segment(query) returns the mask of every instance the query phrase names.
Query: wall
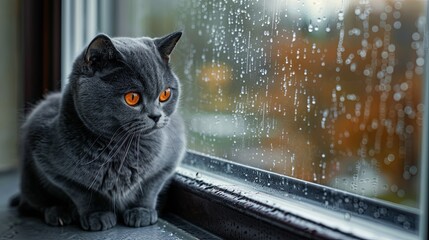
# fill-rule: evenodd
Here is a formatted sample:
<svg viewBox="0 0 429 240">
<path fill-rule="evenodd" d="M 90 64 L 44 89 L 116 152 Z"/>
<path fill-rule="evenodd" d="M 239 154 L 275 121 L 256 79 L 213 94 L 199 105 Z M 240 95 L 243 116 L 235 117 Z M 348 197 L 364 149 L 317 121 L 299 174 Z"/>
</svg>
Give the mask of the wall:
<svg viewBox="0 0 429 240">
<path fill-rule="evenodd" d="M 0 144 L 0 172 L 10 169 L 16 166 L 18 161 L 17 139 L 19 123 L 19 99 L 18 88 L 20 79 L 19 66 L 20 51 L 19 46 L 19 9 L 20 1 L 8 0 L 0 0 L 0 44 L 1 48 L 0 61 Z"/>
</svg>

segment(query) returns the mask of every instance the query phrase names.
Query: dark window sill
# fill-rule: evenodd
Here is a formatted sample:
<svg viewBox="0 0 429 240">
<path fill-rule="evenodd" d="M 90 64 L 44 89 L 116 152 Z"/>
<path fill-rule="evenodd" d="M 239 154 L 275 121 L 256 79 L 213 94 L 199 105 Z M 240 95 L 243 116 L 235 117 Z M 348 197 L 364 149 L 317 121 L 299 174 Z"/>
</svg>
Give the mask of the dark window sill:
<svg viewBox="0 0 429 240">
<path fill-rule="evenodd" d="M 182 167 L 178 171 L 170 187 L 166 211 L 175 215 L 203 229 L 223 238 L 232 239 L 286 239 L 340 239 L 417 239 L 418 215 L 413 209 L 404 209 L 378 201 L 343 192 L 298 180 L 289 178 L 191 152 L 189 151 Z M 378 221 L 371 218 L 373 211 L 378 211 L 382 208 L 386 210 L 386 215 Z M 401 228 L 396 216 L 400 216 L 411 223 L 412 229 Z M 358 214 L 354 213 L 352 207 L 355 203 L 366 206 L 365 212 Z M 324 205 L 320 196 L 335 200 L 333 205 Z M 246 179 L 257 179 L 255 184 L 244 180 L 241 175 L 246 175 Z M 277 186 L 269 185 L 268 180 L 278 182 Z M 346 198 L 350 199 L 350 206 L 342 200 Z M 303 187 L 307 189 L 304 195 Z"/>
<path fill-rule="evenodd" d="M 203 181 L 190 178 L 180 174 L 176 174 L 169 193 L 168 211 L 214 234 L 226 239 L 286 239 L 328 239 L 361 239 L 356 237 L 331 229 L 310 221 L 306 220 L 287 212 L 282 211 L 275 207 L 264 204 L 243 196 L 243 192 L 235 192 L 221 186 L 214 186 Z"/>
</svg>

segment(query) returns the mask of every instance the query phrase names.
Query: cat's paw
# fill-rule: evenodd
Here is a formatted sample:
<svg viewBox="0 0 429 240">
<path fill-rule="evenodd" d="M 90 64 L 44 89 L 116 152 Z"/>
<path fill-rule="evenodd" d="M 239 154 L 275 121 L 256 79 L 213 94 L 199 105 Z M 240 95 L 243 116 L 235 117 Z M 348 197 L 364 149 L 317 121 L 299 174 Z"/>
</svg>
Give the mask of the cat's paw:
<svg viewBox="0 0 429 240">
<path fill-rule="evenodd" d="M 80 222 L 82 229 L 90 231 L 103 231 L 111 228 L 115 226 L 117 222 L 117 220 L 116 215 L 112 212 L 91 212 L 93 213 L 86 214 L 80 217 Z"/>
<path fill-rule="evenodd" d="M 151 225 L 157 222 L 158 218 L 157 212 L 155 209 L 151 209 L 140 207 L 136 207 L 138 208 L 134 208 L 126 210 L 123 215 L 124 220 L 124 224 L 131 227 L 141 227 Z"/>
<path fill-rule="evenodd" d="M 44 211 L 44 219 L 47 224 L 53 226 L 62 226 L 70 224 L 72 221 L 72 217 L 69 211 L 65 208 L 57 206 L 53 206 L 53 207 L 46 208 Z"/>
</svg>

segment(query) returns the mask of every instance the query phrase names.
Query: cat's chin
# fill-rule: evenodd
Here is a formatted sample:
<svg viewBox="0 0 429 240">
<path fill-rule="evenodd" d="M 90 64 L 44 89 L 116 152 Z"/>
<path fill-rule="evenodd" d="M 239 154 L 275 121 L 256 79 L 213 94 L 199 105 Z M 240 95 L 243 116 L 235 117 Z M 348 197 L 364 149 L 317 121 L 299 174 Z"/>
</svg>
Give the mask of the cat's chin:
<svg viewBox="0 0 429 240">
<path fill-rule="evenodd" d="M 157 131 L 165 127 L 168 124 L 163 124 L 157 123 L 159 124 L 156 124 L 151 128 L 139 131 L 141 132 L 141 135 L 150 135 L 154 133 L 159 132 Z"/>
<path fill-rule="evenodd" d="M 163 128 L 163 126 L 159 127 L 155 125 L 153 127 L 148 129 L 142 130 L 139 131 L 141 135 L 145 136 L 152 135 L 152 134 L 157 132 L 159 129 Z"/>
<path fill-rule="evenodd" d="M 159 129 L 163 128 L 168 124 L 164 123 L 159 123 L 155 125 L 154 128 L 155 129 Z"/>
</svg>

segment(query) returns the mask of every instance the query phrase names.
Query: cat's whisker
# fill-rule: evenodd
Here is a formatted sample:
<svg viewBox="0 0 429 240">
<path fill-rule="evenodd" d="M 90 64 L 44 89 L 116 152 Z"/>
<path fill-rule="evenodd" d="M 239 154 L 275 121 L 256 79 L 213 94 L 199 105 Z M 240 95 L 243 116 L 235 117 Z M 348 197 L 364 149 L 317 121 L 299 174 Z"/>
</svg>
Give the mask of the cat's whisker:
<svg viewBox="0 0 429 240">
<path fill-rule="evenodd" d="M 118 132 L 121 128 L 122 127 L 118 127 L 112 136 L 110 140 L 109 144 L 106 145 L 106 147 L 111 143 L 113 139 L 116 135 L 116 134 L 120 134 Z M 101 136 L 103 134 L 99 134 L 98 136 L 89 149 L 88 153 L 89 151 L 90 153 L 92 149 L 95 144 Z"/>
<path fill-rule="evenodd" d="M 93 180 L 89 186 L 88 189 L 91 189 L 94 185 L 96 181 L 104 166 L 109 162 L 111 158 L 115 157 L 116 155 L 120 150 L 124 143 L 128 137 L 129 136 L 125 134 L 119 141 L 123 140 L 121 144 L 116 150 L 114 154 L 110 157 L 109 157 L 111 152 L 115 149 L 114 148 L 110 151 L 109 155 L 108 155 L 106 160 L 102 163 L 97 171 L 97 172 Z M 115 143 L 115 145 L 114 147 L 117 145 Z"/>
<path fill-rule="evenodd" d="M 122 167 L 127 155 L 128 155 L 128 152 L 133 141 L 135 136 L 135 132 L 132 136 L 130 141 L 129 142 L 123 157 L 120 164 L 118 171 L 119 174 L 122 168 Z M 118 177 L 119 175 L 118 173 Z"/>
<path fill-rule="evenodd" d="M 93 142 L 89 149 L 89 151 L 81 153 L 86 155 L 82 156 L 79 156 L 79 158 L 82 158 L 90 153 L 91 153 L 91 151 L 96 143 L 97 143 L 99 139 L 102 135 L 103 134 L 99 134 L 95 140 Z"/>
<path fill-rule="evenodd" d="M 107 158 L 102 165 L 102 166 L 104 165 L 116 156 L 120 151 L 122 147 L 128 139 L 130 136 L 129 134 L 125 133 L 125 134 L 115 145 L 111 150 L 108 155 Z M 120 145 L 116 149 L 115 151 L 115 147 L 119 144 L 120 142 Z M 110 154 L 113 152 L 113 155 Z"/>
<path fill-rule="evenodd" d="M 142 196 L 144 196 L 144 194 L 141 184 L 138 184 L 140 191 Z"/>
<path fill-rule="evenodd" d="M 105 165 L 106 164 L 112 160 L 120 151 L 131 135 L 133 133 L 129 133 L 135 129 L 138 129 L 139 126 L 135 126 L 130 129 L 131 130 L 125 131 L 125 132 L 123 136 L 115 143 L 105 161 L 101 164 L 99 169 L 98 169 L 97 173 L 92 182 L 88 188 L 89 189 L 91 189 L 94 185 L 98 178 L 100 173 Z M 134 137 L 135 132 L 132 137 L 125 153 L 124 158 L 124 160 L 126 156 L 132 141 Z M 123 161 L 122 159 L 120 168 L 122 167 Z M 120 144 L 116 149 L 115 151 L 115 147 L 119 144 Z M 114 151 L 113 155 L 110 154 Z M 121 170 L 119 169 L 118 173 Z"/>
<path fill-rule="evenodd" d="M 93 162 L 98 159 L 105 150 L 106 148 L 110 146 L 111 143 L 115 142 L 115 143 L 111 149 L 107 157 L 109 160 L 104 162 L 102 165 L 104 165 L 112 158 L 117 155 L 118 151 L 120 151 L 123 144 L 129 136 L 128 130 L 124 129 L 122 129 L 117 135 L 116 137 L 112 137 L 110 142 L 98 156 L 89 163 Z M 130 125 L 134 122 L 130 122 L 132 123 L 127 124 L 125 125 Z M 120 144 L 120 145 L 117 149 L 118 144 Z M 111 153 L 114 152 L 114 153 L 112 156 Z M 120 139 L 115 139 L 118 138 Z M 116 151 L 115 149 L 116 147 Z"/>
<path fill-rule="evenodd" d="M 123 157 L 122 158 L 120 165 L 117 172 L 116 180 L 115 181 L 117 185 L 119 178 L 120 174 L 123 164 L 124 163 L 127 156 L 130 148 L 135 137 L 135 133 L 132 133 L 131 139 L 130 139 Z M 131 192 L 131 189 L 128 185 L 128 187 Z"/>
<path fill-rule="evenodd" d="M 86 151 L 84 151 L 84 155 L 85 154 L 82 158 L 81 156 L 80 159 L 76 164 L 76 165 L 80 165 L 85 166 L 83 165 L 88 165 L 96 161 L 114 141 L 114 140 L 124 132 L 124 130 L 122 130 L 119 132 L 118 132 L 121 128 L 119 127 L 115 132 L 111 138 L 108 144 L 103 148 L 101 152 L 96 155 L 93 159 L 85 163 L 82 163 L 85 157 L 90 154 L 94 154 L 92 150 L 92 148 L 90 148 Z"/>
<path fill-rule="evenodd" d="M 98 178 L 99 173 L 100 175 L 101 168 L 102 167 L 100 167 L 96 174 L 96 175 L 91 183 L 88 187 L 88 190 L 91 190 L 95 183 Z"/>
<path fill-rule="evenodd" d="M 139 131 L 137 141 L 136 147 L 137 155 L 136 160 L 138 161 L 140 158 L 140 140 L 142 131 Z"/>
<path fill-rule="evenodd" d="M 117 128 L 117 129 L 114 133 L 110 139 L 109 143 L 105 146 L 101 152 L 92 160 L 86 163 L 80 164 L 83 165 L 87 165 L 92 163 L 95 162 L 116 139 L 119 136 L 123 133 L 125 132 L 126 134 L 126 129 L 123 127 L 130 125 L 131 125 L 135 122 L 129 122 L 125 124 Z M 122 138 L 118 141 L 116 141 L 116 143 L 121 141 L 125 135 L 123 135 L 119 138 Z M 87 154 L 91 152 L 91 148 L 87 153 Z M 113 150 L 116 145 L 115 143 L 115 146 L 112 148 Z M 119 131 L 120 130 L 122 131 Z"/>
<path fill-rule="evenodd" d="M 124 143 L 127 141 L 131 134 L 135 134 L 133 133 L 134 129 L 138 129 L 139 126 L 134 126 L 134 127 L 127 131 L 126 131 L 125 135 L 126 137 L 124 141 L 122 141 L 125 138 L 121 138 L 115 145 L 112 149 L 111 151 L 113 151 L 116 146 L 121 140 L 122 142 L 115 152 L 114 155 L 109 158 L 110 154 L 110 152 L 108 158 L 109 160 L 116 156 L 121 149 Z M 134 135 L 133 136 L 134 138 Z"/>
<path fill-rule="evenodd" d="M 113 211 L 116 215 L 116 197 L 113 197 Z"/>
<path fill-rule="evenodd" d="M 86 208 L 90 208 L 92 200 L 93 195 L 93 191 L 90 191 L 90 196 L 88 202 L 88 207 Z"/>
</svg>

